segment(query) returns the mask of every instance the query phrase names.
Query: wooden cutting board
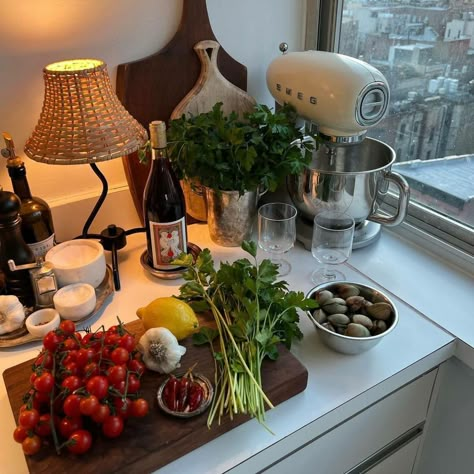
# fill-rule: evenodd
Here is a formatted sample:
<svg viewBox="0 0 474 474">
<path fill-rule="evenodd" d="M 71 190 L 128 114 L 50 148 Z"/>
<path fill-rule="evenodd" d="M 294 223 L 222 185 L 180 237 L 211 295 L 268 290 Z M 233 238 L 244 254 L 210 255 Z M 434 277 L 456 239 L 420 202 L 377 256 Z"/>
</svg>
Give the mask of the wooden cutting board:
<svg viewBox="0 0 474 474">
<path fill-rule="evenodd" d="M 217 64 L 217 57 L 220 46 L 218 42 L 211 40 L 205 40 L 195 44 L 194 49 L 201 62 L 201 73 L 195 85 L 174 110 L 171 116 L 171 119 L 179 118 L 183 115 L 194 115 L 209 112 L 217 102 L 222 102 L 221 109 L 226 116 L 235 110 L 241 117 L 247 112 L 251 111 L 256 103 L 255 99 L 244 91 L 233 84 L 224 77 L 220 71 Z"/>
<path fill-rule="evenodd" d="M 147 129 L 150 122 L 157 119 L 168 121 L 174 109 L 194 86 L 200 75 L 201 67 L 200 62 L 193 47 L 202 40 L 217 40 L 211 28 L 205 0 L 183 0 L 183 11 L 180 25 L 175 35 L 165 47 L 151 56 L 118 66 L 116 88 L 118 97 L 127 110 Z M 136 153 L 124 157 L 123 162 L 127 180 L 138 215 L 142 219 L 142 205 L 143 193 L 150 167 L 140 164 Z M 221 47 L 217 59 L 218 68 L 225 78 L 242 90 L 247 89 L 247 68 L 234 59 Z"/>
<path fill-rule="evenodd" d="M 215 422 L 209 431 L 206 425 L 207 413 L 188 419 L 181 419 L 169 416 L 160 411 L 155 398 L 159 385 L 165 377 L 148 371 L 142 378 L 141 394 L 149 403 L 151 409 L 149 415 L 142 419 L 129 419 L 121 436 L 114 440 L 103 438 L 99 433 L 93 432 L 94 439 L 91 451 L 82 456 L 76 456 L 65 451 L 58 457 L 52 447 L 44 447 L 37 455 L 26 458 L 30 472 L 36 474 L 62 474 L 66 472 L 81 472 L 81 474 L 92 474 L 150 472 L 159 468 L 203 445 L 248 420 L 248 417 L 240 416 L 232 420 L 225 418 L 219 426 Z M 299 361 L 286 349 L 282 348 L 280 357 L 276 362 L 265 361 L 262 376 L 265 391 L 275 406 L 306 389 L 308 373 Z M 29 388 L 32 361 L 27 361 L 5 371 L 3 375 L 8 395 L 15 419 L 22 403 L 22 396 Z M 214 368 L 211 354 L 208 347 L 194 347 L 188 339 L 184 343 L 188 350 L 182 361 L 182 368 L 187 369 L 197 362 L 195 371 L 204 374 L 212 381 Z M 143 333 L 142 321 L 138 320 L 126 325 L 128 329 L 138 337 Z M 256 429 L 265 429 L 256 425 Z"/>
</svg>

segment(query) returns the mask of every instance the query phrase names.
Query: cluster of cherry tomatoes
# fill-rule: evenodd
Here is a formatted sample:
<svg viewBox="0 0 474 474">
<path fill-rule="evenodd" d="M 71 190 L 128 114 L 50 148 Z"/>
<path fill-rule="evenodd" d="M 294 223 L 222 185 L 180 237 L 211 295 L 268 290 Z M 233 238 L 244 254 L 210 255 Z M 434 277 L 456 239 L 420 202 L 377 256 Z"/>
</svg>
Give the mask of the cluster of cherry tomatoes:
<svg viewBox="0 0 474 474">
<path fill-rule="evenodd" d="M 53 443 L 58 454 L 64 447 L 74 454 L 86 453 L 92 446 L 92 433 L 100 430 L 107 438 L 117 438 L 124 430 L 124 420 L 129 417 L 144 417 L 149 411 L 148 402 L 139 396 L 140 379 L 146 368 L 136 347 L 135 338 L 125 330 L 122 324 L 95 332 L 88 332 L 84 335 L 77 331 L 73 321 L 66 320 L 61 322 L 59 328 L 46 334 L 43 340 L 43 349 L 33 364 L 32 373 L 30 377 L 31 389 L 25 394 L 18 418 L 18 425 L 13 434 L 15 441 L 21 443 L 24 453 L 28 455 L 36 454 L 43 444 Z"/>
</svg>

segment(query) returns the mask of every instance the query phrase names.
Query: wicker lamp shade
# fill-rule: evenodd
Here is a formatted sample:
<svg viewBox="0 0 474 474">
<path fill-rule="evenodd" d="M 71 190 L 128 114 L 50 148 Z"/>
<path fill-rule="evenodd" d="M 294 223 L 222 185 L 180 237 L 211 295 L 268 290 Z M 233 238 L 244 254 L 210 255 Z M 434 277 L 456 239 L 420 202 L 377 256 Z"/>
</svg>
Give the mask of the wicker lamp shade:
<svg viewBox="0 0 474 474">
<path fill-rule="evenodd" d="M 42 111 L 37 125 L 25 146 L 25 152 L 32 160 L 53 164 L 80 164 L 100 162 L 123 156 L 138 150 L 147 141 L 147 132 L 124 108 L 112 88 L 106 65 L 103 61 L 92 59 L 80 59 L 53 63 L 44 68 L 45 93 Z"/>
</svg>

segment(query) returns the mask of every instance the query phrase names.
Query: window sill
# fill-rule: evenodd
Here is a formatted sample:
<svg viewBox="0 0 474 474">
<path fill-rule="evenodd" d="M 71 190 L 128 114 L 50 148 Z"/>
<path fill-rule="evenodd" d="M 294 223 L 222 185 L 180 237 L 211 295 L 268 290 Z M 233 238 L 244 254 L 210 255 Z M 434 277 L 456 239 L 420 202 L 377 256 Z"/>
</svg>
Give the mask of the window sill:
<svg viewBox="0 0 474 474">
<path fill-rule="evenodd" d="M 460 347 L 464 347 L 462 343 L 474 349 L 474 332 L 470 329 L 472 325 L 472 296 L 474 288 L 474 257 L 462 252 L 419 230 L 405 223 L 395 228 L 384 228 L 380 239 L 372 245 L 354 251 L 349 261 L 349 265 L 400 298 L 419 313 L 444 329 L 460 340 Z M 463 357 L 459 358 L 472 367 L 471 361 Z"/>
</svg>

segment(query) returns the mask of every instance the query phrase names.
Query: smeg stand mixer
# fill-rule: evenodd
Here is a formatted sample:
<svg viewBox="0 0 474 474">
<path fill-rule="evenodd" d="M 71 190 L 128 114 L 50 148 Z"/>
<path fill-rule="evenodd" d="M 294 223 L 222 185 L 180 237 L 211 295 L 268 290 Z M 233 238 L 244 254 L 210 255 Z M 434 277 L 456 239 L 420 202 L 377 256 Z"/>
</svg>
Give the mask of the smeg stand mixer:
<svg viewBox="0 0 474 474">
<path fill-rule="evenodd" d="M 316 127 L 318 142 L 308 169 L 301 175 L 288 177 L 287 183 L 288 193 L 299 212 L 299 220 L 297 226 L 297 237 L 307 249 L 311 248 L 312 224 L 315 214 L 324 210 L 349 213 L 354 219 L 356 224 L 353 248 L 363 247 L 375 241 L 380 234 L 381 225 L 394 226 L 402 222 L 406 214 L 409 197 L 409 187 L 405 179 L 390 169 L 396 157 L 393 149 L 385 143 L 365 136 L 368 129 L 379 123 L 387 111 L 390 95 L 386 79 L 377 69 L 362 61 L 341 54 L 319 51 L 286 53 L 273 60 L 267 69 L 267 86 L 278 104 L 291 103 L 296 109 L 299 116 Z M 380 207 L 388 191 L 390 182 L 398 189 L 398 205 L 395 215 L 382 214 Z"/>
</svg>

